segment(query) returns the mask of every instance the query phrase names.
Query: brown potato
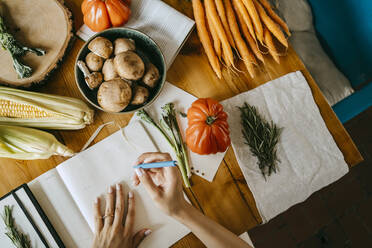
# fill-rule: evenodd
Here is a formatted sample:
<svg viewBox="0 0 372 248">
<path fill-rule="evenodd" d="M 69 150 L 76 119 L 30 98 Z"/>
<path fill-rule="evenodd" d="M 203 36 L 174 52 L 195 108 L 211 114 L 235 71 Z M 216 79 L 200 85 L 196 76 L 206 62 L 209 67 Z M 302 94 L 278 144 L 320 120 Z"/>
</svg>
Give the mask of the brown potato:
<svg viewBox="0 0 372 248">
<path fill-rule="evenodd" d="M 119 76 L 128 80 L 139 80 L 143 76 L 145 68 L 144 63 L 140 57 L 135 53 L 132 51 L 126 51 L 115 56 L 114 61 L 114 66 L 116 71 L 119 75 Z"/>
<path fill-rule="evenodd" d="M 146 71 L 145 75 L 144 75 L 142 80 L 145 84 L 151 88 L 153 88 L 157 85 L 156 84 L 160 77 L 159 71 L 156 66 L 151 63 L 147 63 L 149 64 L 146 64 Z"/>
<path fill-rule="evenodd" d="M 131 88 L 128 83 L 121 79 L 115 79 L 102 83 L 98 90 L 97 99 L 99 104 L 104 110 L 112 112 L 119 112 L 125 109 L 128 105 L 132 97 L 132 92 Z"/>
</svg>

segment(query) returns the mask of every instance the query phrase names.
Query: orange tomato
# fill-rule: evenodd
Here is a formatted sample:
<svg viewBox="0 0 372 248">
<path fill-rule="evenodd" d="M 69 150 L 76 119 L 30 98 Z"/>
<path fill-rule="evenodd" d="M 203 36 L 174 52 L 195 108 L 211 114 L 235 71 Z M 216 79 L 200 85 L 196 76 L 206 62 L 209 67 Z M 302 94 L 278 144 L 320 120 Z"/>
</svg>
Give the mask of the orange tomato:
<svg viewBox="0 0 372 248">
<path fill-rule="evenodd" d="M 96 32 L 104 30 L 112 26 L 116 27 L 121 26 L 128 22 L 131 12 L 128 6 L 131 3 L 127 0 L 125 3 L 121 0 L 84 0 L 81 7 L 84 18 L 84 23 L 91 29 Z"/>
<path fill-rule="evenodd" d="M 223 110 L 223 106 L 213 99 L 207 98 L 203 98 L 197 100 L 192 104 L 187 113 L 188 125 L 186 132 L 186 143 L 190 150 L 198 154 L 204 155 L 209 154 L 214 154 L 218 152 L 224 152 L 231 143 L 229 135 L 229 127 L 227 121 L 227 115 Z"/>
</svg>

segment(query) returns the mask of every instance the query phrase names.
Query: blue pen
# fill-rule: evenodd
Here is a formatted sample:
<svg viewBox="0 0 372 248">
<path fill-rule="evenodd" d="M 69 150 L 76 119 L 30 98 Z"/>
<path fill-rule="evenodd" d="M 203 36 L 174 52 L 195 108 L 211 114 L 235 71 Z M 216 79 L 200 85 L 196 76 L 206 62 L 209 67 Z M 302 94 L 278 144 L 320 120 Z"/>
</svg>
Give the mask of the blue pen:
<svg viewBox="0 0 372 248">
<path fill-rule="evenodd" d="M 169 167 L 173 166 L 177 166 L 176 161 L 164 161 L 162 162 L 146 163 L 135 166 L 132 168 L 141 168 L 145 169 L 156 168 Z"/>
</svg>

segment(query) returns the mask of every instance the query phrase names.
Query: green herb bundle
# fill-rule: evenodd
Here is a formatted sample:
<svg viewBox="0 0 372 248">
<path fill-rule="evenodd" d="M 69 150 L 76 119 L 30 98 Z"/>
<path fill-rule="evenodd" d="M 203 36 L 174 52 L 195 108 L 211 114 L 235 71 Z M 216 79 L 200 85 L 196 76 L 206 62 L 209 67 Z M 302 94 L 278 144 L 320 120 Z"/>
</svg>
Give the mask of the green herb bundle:
<svg viewBox="0 0 372 248">
<path fill-rule="evenodd" d="M 278 127 L 273 121 L 269 122 L 264 119 L 257 111 L 256 107 L 250 105 L 246 103 L 241 107 L 239 107 L 241 114 L 242 133 L 247 145 L 249 145 L 251 153 L 258 158 L 258 165 L 265 179 L 266 179 L 266 175 L 270 176 L 272 172 L 276 173 L 277 169 L 277 163 L 280 162 L 277 156 L 276 146 L 279 140 L 280 135 L 282 129 Z"/>
<path fill-rule="evenodd" d="M 15 39 L 13 35 L 9 33 L 4 21 L 3 14 L 4 10 L 1 1 L 0 3 L 0 43 L 1 47 L 9 52 L 12 58 L 13 62 L 13 66 L 17 73 L 19 78 L 31 77 L 32 72 L 32 68 L 28 66 L 21 63 L 19 57 L 23 56 L 28 52 L 34 53 L 38 56 L 46 55 L 44 50 L 37 48 L 30 48 L 25 46 L 21 44 Z"/>
<path fill-rule="evenodd" d="M 6 227 L 6 233 L 5 233 L 9 238 L 11 240 L 15 247 L 20 248 L 31 248 L 31 243 L 27 235 L 24 234 L 17 229 L 15 225 L 13 216 L 12 215 L 12 208 L 9 206 L 4 206 L 4 213 L 2 217 Z"/>
<path fill-rule="evenodd" d="M 140 110 L 136 113 L 142 120 L 152 125 L 159 130 L 164 137 L 175 152 L 177 159 L 177 163 L 178 167 L 181 172 L 184 183 L 186 187 L 190 187 L 190 182 L 188 176 L 191 173 L 188 159 L 188 155 L 186 150 L 186 146 L 183 140 L 177 120 L 175 108 L 173 103 L 167 103 L 162 108 L 163 112 L 162 115 L 162 119 L 157 124 L 153 119 L 144 109 Z"/>
</svg>

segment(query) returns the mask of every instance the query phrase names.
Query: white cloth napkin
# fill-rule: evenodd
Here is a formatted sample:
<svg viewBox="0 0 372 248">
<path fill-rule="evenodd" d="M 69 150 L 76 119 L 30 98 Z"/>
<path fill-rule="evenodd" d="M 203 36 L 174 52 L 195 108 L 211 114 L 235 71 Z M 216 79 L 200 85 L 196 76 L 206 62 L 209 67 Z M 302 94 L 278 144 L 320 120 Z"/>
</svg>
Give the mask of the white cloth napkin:
<svg viewBox="0 0 372 248">
<path fill-rule="evenodd" d="M 314 101 L 311 91 L 302 73 L 298 71 L 286 75 L 247 92 L 241 94 L 227 100 L 222 103 L 229 116 L 228 120 L 231 132 L 232 146 L 247 183 L 254 197 L 259 211 L 264 223 L 296 204 L 305 200 L 314 192 L 337 180 L 348 172 L 348 167 L 341 152 L 338 148 L 327 128 Z M 278 166 L 279 170 L 276 174 L 274 173 L 265 181 L 257 165 L 257 158 L 253 156 L 245 142 L 242 135 L 240 119 L 240 112 L 237 106 L 242 106 L 244 102 L 257 107 L 259 112 L 268 120 L 272 120 L 283 129 L 277 148 L 278 156 L 281 162 Z"/>
<path fill-rule="evenodd" d="M 192 30 L 194 25 L 194 21 L 176 10 L 163 2 L 159 0 L 138 0 L 132 1 L 131 8 L 131 17 L 129 21 L 125 26 L 131 28 L 141 31 L 149 36 L 158 44 L 164 55 L 167 67 L 169 68 L 184 43 L 187 39 Z M 77 31 L 77 35 L 85 41 L 96 33 L 84 25 Z"/>
<path fill-rule="evenodd" d="M 166 82 L 160 94 L 154 103 L 145 109 L 155 120 L 159 120 L 161 117 L 161 108 L 165 103 L 173 102 L 177 110 L 186 113 L 188 109 L 197 98 L 190 94 L 167 82 Z M 199 155 L 190 151 L 189 156 L 193 173 L 209 181 L 212 181 L 225 154 L 226 153 L 220 153 L 209 155 Z M 153 142 L 158 146 L 158 150 L 164 152 L 169 152 L 174 159 L 175 157 L 172 149 L 162 135 L 152 126 L 144 122 L 145 127 Z M 183 133 L 183 137 L 185 137 L 185 131 L 187 127 L 187 118 L 179 117 L 178 119 L 180 128 Z M 131 123 L 139 119 L 136 115 L 129 121 Z"/>
</svg>

